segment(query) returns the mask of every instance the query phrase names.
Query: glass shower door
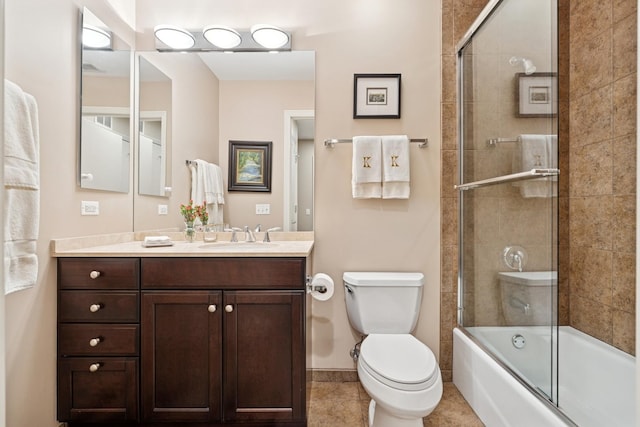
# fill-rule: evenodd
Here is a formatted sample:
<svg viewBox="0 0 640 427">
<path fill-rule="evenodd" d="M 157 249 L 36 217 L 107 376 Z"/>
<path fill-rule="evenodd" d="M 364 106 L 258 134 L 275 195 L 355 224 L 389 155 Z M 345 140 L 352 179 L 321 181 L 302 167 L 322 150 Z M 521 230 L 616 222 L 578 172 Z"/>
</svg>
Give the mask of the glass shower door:
<svg viewBox="0 0 640 427">
<path fill-rule="evenodd" d="M 459 323 L 480 344 L 507 368 L 543 398 L 557 402 L 557 261 L 558 172 L 557 103 L 556 0 L 522 0 L 501 2 L 485 20 L 464 39 L 458 50 L 459 108 L 459 192 L 460 214 Z"/>
</svg>

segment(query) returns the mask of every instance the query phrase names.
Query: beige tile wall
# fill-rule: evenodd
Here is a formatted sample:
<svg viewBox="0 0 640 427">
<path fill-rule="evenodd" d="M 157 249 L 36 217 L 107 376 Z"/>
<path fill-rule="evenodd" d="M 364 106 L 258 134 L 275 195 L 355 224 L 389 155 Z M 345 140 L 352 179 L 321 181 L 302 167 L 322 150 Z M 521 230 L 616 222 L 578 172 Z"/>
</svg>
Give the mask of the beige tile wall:
<svg viewBox="0 0 640 427">
<path fill-rule="evenodd" d="M 569 14 L 570 34 L 569 42 L 570 56 L 570 178 L 569 201 L 570 289 L 569 308 L 571 325 L 629 353 L 635 354 L 635 283 L 636 117 L 636 12 L 637 2 L 633 0 L 607 0 L 603 1 L 570 2 Z"/>
</svg>

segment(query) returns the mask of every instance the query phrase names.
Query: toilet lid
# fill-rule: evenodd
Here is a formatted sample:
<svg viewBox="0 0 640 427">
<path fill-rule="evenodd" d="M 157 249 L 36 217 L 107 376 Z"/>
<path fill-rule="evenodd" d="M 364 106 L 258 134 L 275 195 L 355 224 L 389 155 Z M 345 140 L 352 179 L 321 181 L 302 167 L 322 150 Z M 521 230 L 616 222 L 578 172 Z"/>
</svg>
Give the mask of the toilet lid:
<svg viewBox="0 0 640 427">
<path fill-rule="evenodd" d="M 408 334 L 371 334 L 362 342 L 359 361 L 370 374 L 388 386 L 403 390 L 422 390 L 429 387 L 436 381 L 438 368 L 434 354 L 428 347 L 413 336 Z"/>
</svg>

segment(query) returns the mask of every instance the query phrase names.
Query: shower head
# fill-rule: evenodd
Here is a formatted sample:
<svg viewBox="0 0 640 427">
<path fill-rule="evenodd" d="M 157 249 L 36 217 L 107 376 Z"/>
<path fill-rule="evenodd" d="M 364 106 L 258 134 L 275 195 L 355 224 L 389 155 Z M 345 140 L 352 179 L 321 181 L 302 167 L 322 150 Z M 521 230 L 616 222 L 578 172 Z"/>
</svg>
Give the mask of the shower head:
<svg viewBox="0 0 640 427">
<path fill-rule="evenodd" d="M 536 71 L 536 67 L 531 60 L 526 58 L 513 56 L 509 60 L 510 65 L 515 66 L 519 64 L 522 64 L 525 74 L 528 75 L 532 74 Z"/>
</svg>

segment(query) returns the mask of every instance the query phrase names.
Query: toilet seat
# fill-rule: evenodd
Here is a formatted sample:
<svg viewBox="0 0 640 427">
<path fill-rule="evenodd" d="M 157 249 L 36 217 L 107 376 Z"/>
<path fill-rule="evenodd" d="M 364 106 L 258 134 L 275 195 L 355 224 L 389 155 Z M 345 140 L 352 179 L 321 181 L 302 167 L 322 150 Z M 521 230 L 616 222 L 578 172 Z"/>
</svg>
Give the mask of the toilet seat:
<svg viewBox="0 0 640 427">
<path fill-rule="evenodd" d="M 410 334 L 369 334 L 362 344 L 358 363 L 373 377 L 382 383 L 393 388 L 406 391 L 417 391 L 424 390 L 430 387 L 437 381 L 438 366 L 433 352 L 424 344 Z"/>
</svg>

